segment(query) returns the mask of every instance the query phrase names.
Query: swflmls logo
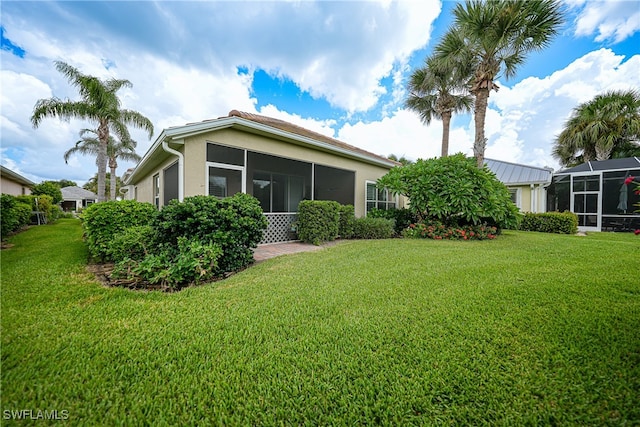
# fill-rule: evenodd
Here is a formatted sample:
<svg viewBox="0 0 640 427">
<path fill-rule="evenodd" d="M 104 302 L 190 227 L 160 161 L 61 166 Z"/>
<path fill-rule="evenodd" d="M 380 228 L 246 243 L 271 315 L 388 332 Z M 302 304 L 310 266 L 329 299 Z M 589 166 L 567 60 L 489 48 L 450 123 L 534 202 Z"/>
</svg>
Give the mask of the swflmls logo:
<svg viewBox="0 0 640 427">
<path fill-rule="evenodd" d="M 3 410 L 3 420 L 67 420 L 69 417 L 69 410 L 63 410 L 59 411 L 57 410 L 36 410 L 24 409 L 20 410 Z"/>
</svg>

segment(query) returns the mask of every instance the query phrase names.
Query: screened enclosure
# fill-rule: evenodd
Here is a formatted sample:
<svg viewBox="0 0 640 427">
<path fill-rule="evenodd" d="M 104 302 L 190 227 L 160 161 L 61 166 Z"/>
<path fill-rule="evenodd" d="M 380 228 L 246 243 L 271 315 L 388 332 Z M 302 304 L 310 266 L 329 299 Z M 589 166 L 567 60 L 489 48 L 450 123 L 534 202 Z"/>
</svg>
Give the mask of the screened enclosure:
<svg viewBox="0 0 640 427">
<path fill-rule="evenodd" d="M 547 192 L 548 198 L 547 205 L 549 211 L 570 211 L 576 213 L 578 217 L 578 225 L 581 230 L 604 231 L 632 231 L 640 228 L 640 209 L 637 205 L 640 201 L 640 195 L 635 193 L 635 185 L 625 185 L 625 180 L 631 176 L 640 178 L 640 161 L 634 157 L 626 159 L 615 159 L 598 162 L 589 162 L 571 169 L 560 172 L 554 175 L 552 182 Z"/>
</svg>

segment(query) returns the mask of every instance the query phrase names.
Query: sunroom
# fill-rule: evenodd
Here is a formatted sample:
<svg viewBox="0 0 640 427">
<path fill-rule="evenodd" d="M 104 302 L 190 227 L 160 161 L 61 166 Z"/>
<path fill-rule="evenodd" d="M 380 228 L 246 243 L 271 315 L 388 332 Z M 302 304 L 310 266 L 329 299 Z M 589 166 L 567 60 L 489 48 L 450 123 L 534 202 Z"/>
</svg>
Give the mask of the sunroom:
<svg viewBox="0 0 640 427">
<path fill-rule="evenodd" d="M 570 211 L 577 214 L 579 231 L 632 231 L 640 228 L 640 213 L 637 205 L 640 201 L 640 195 L 636 194 L 634 185 L 624 184 L 629 176 L 640 177 L 640 159 L 634 157 L 587 162 L 575 167 L 555 173 L 547 192 L 548 196 L 548 211 Z"/>
</svg>

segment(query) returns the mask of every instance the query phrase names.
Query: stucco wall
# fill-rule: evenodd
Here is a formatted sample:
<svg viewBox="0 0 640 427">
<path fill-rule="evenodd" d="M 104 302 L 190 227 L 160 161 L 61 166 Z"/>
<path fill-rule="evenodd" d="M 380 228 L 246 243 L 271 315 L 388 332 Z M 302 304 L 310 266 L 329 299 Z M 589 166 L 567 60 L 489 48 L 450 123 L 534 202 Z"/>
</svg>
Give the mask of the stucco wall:
<svg viewBox="0 0 640 427">
<path fill-rule="evenodd" d="M 8 178 L 4 176 L 0 176 L 0 193 L 2 193 L 16 196 L 25 194 L 27 195 L 31 194 L 31 189 L 27 186 L 23 185 Z"/>
</svg>

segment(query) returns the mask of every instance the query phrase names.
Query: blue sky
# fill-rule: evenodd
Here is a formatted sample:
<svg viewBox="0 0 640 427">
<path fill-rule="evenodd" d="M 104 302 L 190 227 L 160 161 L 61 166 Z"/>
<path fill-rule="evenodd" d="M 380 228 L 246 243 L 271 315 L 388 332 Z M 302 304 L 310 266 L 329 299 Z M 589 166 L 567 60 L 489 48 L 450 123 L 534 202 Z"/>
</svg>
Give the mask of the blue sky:
<svg viewBox="0 0 640 427">
<path fill-rule="evenodd" d="M 78 155 L 65 164 L 62 154 L 78 140 L 78 131 L 89 123 L 47 119 L 35 130 L 28 121 L 37 99 L 54 97 L 77 99 L 76 92 L 54 68 L 53 61 L 62 60 L 91 75 L 129 79 L 134 87 L 120 92 L 124 107 L 134 109 L 152 119 L 158 135 L 163 128 L 225 116 L 232 108 L 272 116 L 295 123 L 381 155 L 396 154 L 415 159 L 440 155 L 441 123 L 434 120 L 429 127 L 421 124 L 416 114 L 403 108 L 407 78 L 415 67 L 419 67 L 451 23 L 454 1 L 300 1 L 184 2 L 180 1 L 96 2 L 72 2 L 2 1 L 0 68 L 0 160 L 2 164 L 36 182 L 48 179 L 72 179 L 82 184 L 95 173 L 95 159 Z M 548 49 L 530 55 L 513 80 L 499 80 L 500 90 L 491 94 L 486 127 L 487 157 L 538 166 L 560 167 L 551 155 L 552 141 L 575 106 L 604 91 L 614 89 L 640 89 L 640 0 L 562 1 L 568 19 Z M 472 154 L 473 124 L 470 114 L 453 117 L 450 151 Z M 139 154 L 143 155 L 153 142 L 134 130 Z M 121 163 L 118 174 L 134 164 Z"/>
</svg>

